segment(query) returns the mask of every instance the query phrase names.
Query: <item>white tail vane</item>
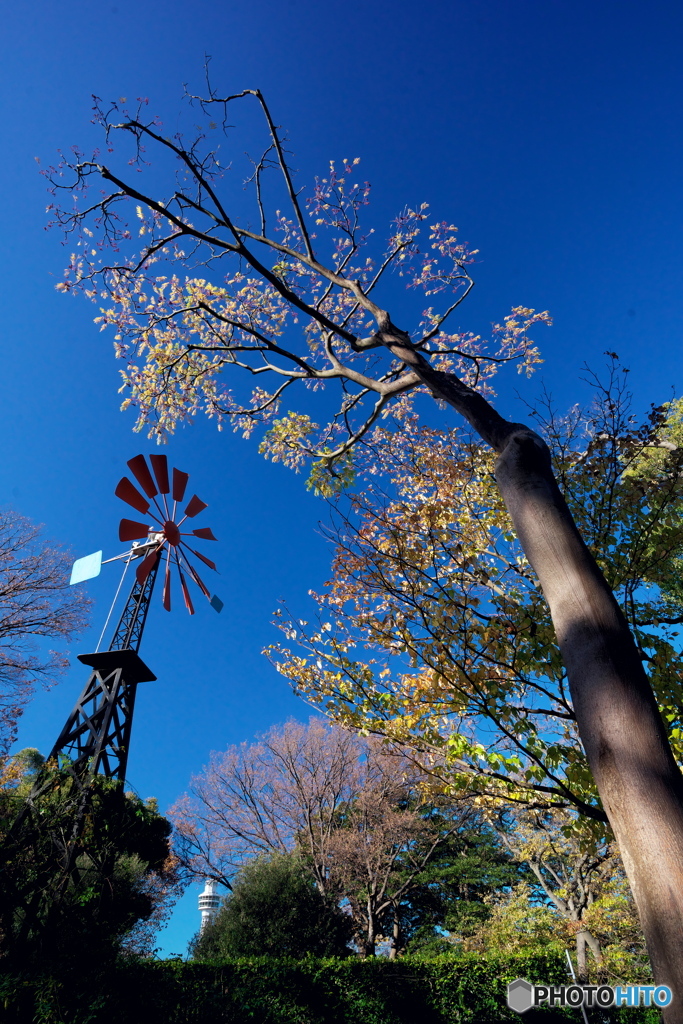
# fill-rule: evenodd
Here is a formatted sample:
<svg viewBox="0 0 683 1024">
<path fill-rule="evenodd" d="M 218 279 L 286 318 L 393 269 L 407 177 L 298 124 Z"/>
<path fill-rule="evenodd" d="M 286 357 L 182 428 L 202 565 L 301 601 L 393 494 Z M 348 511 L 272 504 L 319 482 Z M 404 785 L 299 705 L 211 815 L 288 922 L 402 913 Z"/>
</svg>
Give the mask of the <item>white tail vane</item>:
<svg viewBox="0 0 683 1024">
<path fill-rule="evenodd" d="M 101 550 L 80 558 L 74 562 L 72 569 L 70 580 L 71 585 L 96 577 L 100 574 L 102 562 L 102 552 Z"/>
</svg>

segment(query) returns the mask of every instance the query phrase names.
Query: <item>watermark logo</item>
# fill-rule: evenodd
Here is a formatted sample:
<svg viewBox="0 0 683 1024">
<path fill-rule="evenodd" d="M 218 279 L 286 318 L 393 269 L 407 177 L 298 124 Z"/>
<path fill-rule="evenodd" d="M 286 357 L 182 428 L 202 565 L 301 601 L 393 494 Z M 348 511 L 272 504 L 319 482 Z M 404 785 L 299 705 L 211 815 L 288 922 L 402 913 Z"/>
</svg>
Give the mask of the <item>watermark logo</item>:
<svg viewBox="0 0 683 1024">
<path fill-rule="evenodd" d="M 508 985 L 507 999 L 508 1007 L 521 1015 L 530 1009 L 544 1004 L 562 1007 L 606 1007 L 617 1006 L 636 1007 L 640 1006 L 664 1008 L 672 1002 L 672 992 L 668 986 L 637 985 L 620 986 L 570 985 L 535 985 L 524 979 L 519 978 Z"/>
</svg>

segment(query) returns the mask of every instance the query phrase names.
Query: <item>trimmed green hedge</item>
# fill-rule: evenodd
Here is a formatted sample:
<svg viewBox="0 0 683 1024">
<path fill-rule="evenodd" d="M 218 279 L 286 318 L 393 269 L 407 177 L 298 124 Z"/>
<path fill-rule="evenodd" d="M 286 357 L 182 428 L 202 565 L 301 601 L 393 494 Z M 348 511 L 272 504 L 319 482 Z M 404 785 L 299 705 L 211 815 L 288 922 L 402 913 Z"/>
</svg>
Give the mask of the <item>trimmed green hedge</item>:
<svg viewBox="0 0 683 1024">
<path fill-rule="evenodd" d="M 557 953 L 506 956 L 446 955 L 427 960 L 408 956 L 392 962 L 385 959 L 310 959 L 299 961 L 261 957 L 209 962 L 126 960 L 90 978 L 80 976 L 75 966 L 71 977 L 54 978 L 48 971 L 40 978 L 9 976 L 0 979 L 0 1018 L 10 1024 L 193 1024 L 490 1024 L 506 1021 L 540 1022 L 547 1015 L 533 1011 L 521 1018 L 507 1008 L 505 997 L 508 982 L 520 976 L 536 982 L 567 984 L 566 966 Z M 658 1011 L 621 1010 L 609 1019 L 641 1024 L 660 1021 Z M 580 1012 L 570 1011 L 551 1018 L 581 1021 Z"/>
</svg>

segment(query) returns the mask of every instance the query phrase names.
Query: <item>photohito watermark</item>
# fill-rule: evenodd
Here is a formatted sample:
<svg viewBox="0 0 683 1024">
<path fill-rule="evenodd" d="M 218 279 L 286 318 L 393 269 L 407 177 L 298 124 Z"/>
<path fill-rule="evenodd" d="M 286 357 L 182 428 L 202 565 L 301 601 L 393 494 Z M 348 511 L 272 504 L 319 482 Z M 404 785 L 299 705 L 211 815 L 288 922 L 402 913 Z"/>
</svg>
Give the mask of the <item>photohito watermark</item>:
<svg viewBox="0 0 683 1024">
<path fill-rule="evenodd" d="M 670 987 L 648 985 L 582 986 L 577 984 L 563 985 L 535 985 L 523 979 L 517 979 L 508 985 L 507 1000 L 509 1008 L 521 1014 L 532 1008 L 545 1004 L 550 1006 L 569 1007 L 606 1007 L 617 1006 L 636 1007 L 640 1006 L 664 1008 L 671 1003 L 672 993 Z"/>
</svg>

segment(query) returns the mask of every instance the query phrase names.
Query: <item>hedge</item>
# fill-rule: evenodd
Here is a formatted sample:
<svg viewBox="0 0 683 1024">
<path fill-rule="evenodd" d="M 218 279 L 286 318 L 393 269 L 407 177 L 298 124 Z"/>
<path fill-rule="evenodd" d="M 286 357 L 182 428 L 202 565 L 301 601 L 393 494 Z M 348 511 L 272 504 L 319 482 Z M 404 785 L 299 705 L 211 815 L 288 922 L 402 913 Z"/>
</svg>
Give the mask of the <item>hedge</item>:
<svg viewBox="0 0 683 1024">
<path fill-rule="evenodd" d="M 490 956 L 446 954 L 432 959 L 405 957 L 393 962 L 386 959 L 316 959 L 296 960 L 261 957 L 230 959 L 219 962 L 124 960 L 88 977 L 80 974 L 76 964 L 56 978 L 47 968 L 40 977 L 12 974 L 0 978 L 0 1018 L 8 1024 L 188 1024 L 496 1024 L 505 1020 L 541 1024 L 542 1020 L 583 1021 L 579 1010 L 548 1014 L 533 1010 L 521 1017 L 507 1008 L 505 997 L 508 982 L 520 976 L 536 982 L 567 984 L 566 966 L 561 956 L 553 951 L 526 955 Z M 661 1019 L 657 1010 L 622 1009 L 601 1020 L 653 1024 Z M 598 1022 L 596 1011 L 591 1011 L 591 1021 Z"/>
</svg>

